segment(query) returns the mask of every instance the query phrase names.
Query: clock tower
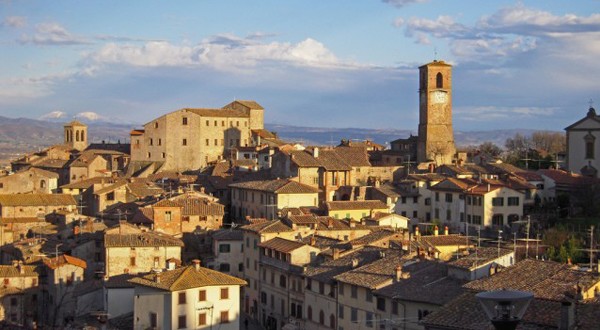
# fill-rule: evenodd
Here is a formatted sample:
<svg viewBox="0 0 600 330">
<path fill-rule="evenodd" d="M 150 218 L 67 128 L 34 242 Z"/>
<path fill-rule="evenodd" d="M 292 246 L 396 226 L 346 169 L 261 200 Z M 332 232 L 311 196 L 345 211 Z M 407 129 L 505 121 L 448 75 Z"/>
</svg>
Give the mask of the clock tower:
<svg viewBox="0 0 600 330">
<path fill-rule="evenodd" d="M 433 162 L 439 165 L 452 163 L 456 151 L 454 142 L 452 120 L 452 83 L 451 70 L 452 66 L 442 61 L 434 61 L 419 67 L 419 89 L 420 105 L 417 150 L 417 163 Z"/>
</svg>

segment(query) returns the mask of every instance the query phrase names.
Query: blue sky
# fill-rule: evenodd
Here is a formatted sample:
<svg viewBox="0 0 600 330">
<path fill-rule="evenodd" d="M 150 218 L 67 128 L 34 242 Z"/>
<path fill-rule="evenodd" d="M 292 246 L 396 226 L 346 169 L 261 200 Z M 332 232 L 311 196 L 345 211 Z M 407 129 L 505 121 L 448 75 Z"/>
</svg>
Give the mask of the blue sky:
<svg viewBox="0 0 600 330">
<path fill-rule="evenodd" d="M 22 1 L 0 0 L 0 115 L 12 117 L 47 118 L 97 118 L 131 124 L 147 122 L 165 113 L 184 107 L 220 107 L 235 99 L 254 99 L 266 108 L 266 122 L 306 126 L 416 129 L 418 121 L 417 67 L 436 58 L 453 64 L 453 105 L 455 129 L 470 131 L 506 128 L 562 129 L 585 115 L 591 98 L 600 102 L 600 64 L 600 0 L 556 1 L 361 0 L 273 1 Z"/>
</svg>

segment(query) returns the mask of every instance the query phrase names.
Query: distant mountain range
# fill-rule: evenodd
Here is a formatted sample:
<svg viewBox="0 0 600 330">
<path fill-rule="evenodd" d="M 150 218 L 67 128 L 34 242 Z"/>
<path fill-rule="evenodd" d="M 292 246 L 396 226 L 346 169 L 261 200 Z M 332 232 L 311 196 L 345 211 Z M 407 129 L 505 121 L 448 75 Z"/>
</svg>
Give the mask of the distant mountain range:
<svg viewBox="0 0 600 330">
<path fill-rule="evenodd" d="M 54 119 L 50 120 L 39 120 L 23 118 L 10 118 L 0 116 L 0 163 L 5 163 L 25 153 L 33 152 L 51 145 L 62 143 L 63 139 L 63 126 L 65 122 L 58 122 Z M 359 140 L 368 139 L 383 145 L 396 139 L 410 137 L 411 130 L 391 129 L 337 128 L 302 127 L 289 125 L 273 124 L 265 124 L 267 130 L 276 132 L 281 139 L 302 143 L 306 145 L 338 145 L 342 139 Z M 536 130 L 526 129 L 508 129 L 506 130 L 480 131 L 455 131 L 455 138 L 457 146 L 476 145 L 489 141 L 503 147 L 507 138 L 512 137 L 517 133 L 530 136 Z M 88 125 L 88 134 L 91 142 L 125 142 L 129 141 L 129 133 L 132 128 L 141 127 L 141 125 L 111 123 L 99 121 L 87 121 L 79 119 Z"/>
</svg>

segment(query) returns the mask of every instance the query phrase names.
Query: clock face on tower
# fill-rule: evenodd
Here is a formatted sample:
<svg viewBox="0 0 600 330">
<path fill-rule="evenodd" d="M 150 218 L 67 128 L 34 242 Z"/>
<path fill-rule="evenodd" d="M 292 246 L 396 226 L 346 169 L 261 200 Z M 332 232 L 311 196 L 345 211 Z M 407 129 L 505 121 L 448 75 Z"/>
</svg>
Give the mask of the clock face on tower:
<svg viewBox="0 0 600 330">
<path fill-rule="evenodd" d="M 433 104 L 437 104 L 446 103 L 448 99 L 448 97 L 447 92 L 439 90 L 438 90 L 431 92 L 431 100 Z"/>
</svg>

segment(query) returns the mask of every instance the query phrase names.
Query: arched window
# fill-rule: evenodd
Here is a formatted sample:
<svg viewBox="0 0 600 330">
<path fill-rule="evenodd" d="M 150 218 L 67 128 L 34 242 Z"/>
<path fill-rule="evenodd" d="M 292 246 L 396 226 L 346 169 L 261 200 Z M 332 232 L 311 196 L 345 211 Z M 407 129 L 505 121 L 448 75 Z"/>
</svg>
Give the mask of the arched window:
<svg viewBox="0 0 600 330">
<path fill-rule="evenodd" d="M 325 316 L 323 310 L 321 310 L 319 314 L 319 322 L 322 326 L 323 325 L 325 324 Z"/>
<path fill-rule="evenodd" d="M 333 329 L 335 329 L 335 322 L 336 324 L 335 316 L 332 314 L 331 313 L 329 320 L 330 324 L 330 328 Z"/>
<path fill-rule="evenodd" d="M 442 73 L 437 73 L 436 78 L 436 88 L 443 88 L 443 77 Z"/>
<path fill-rule="evenodd" d="M 76 137 L 75 141 L 80 141 L 79 131 L 76 131 Z"/>
<path fill-rule="evenodd" d="M 585 159 L 594 159 L 595 138 L 595 137 L 590 133 L 589 133 L 584 137 L 585 143 Z"/>
<path fill-rule="evenodd" d="M 307 316 L 308 320 L 312 321 L 312 308 L 313 307 L 309 306 L 307 308 Z"/>
<path fill-rule="evenodd" d="M 81 131 L 81 141 L 85 141 L 85 131 Z"/>
<path fill-rule="evenodd" d="M 40 183 L 40 188 L 45 188 L 46 184 L 45 180 L 41 180 Z"/>
</svg>

